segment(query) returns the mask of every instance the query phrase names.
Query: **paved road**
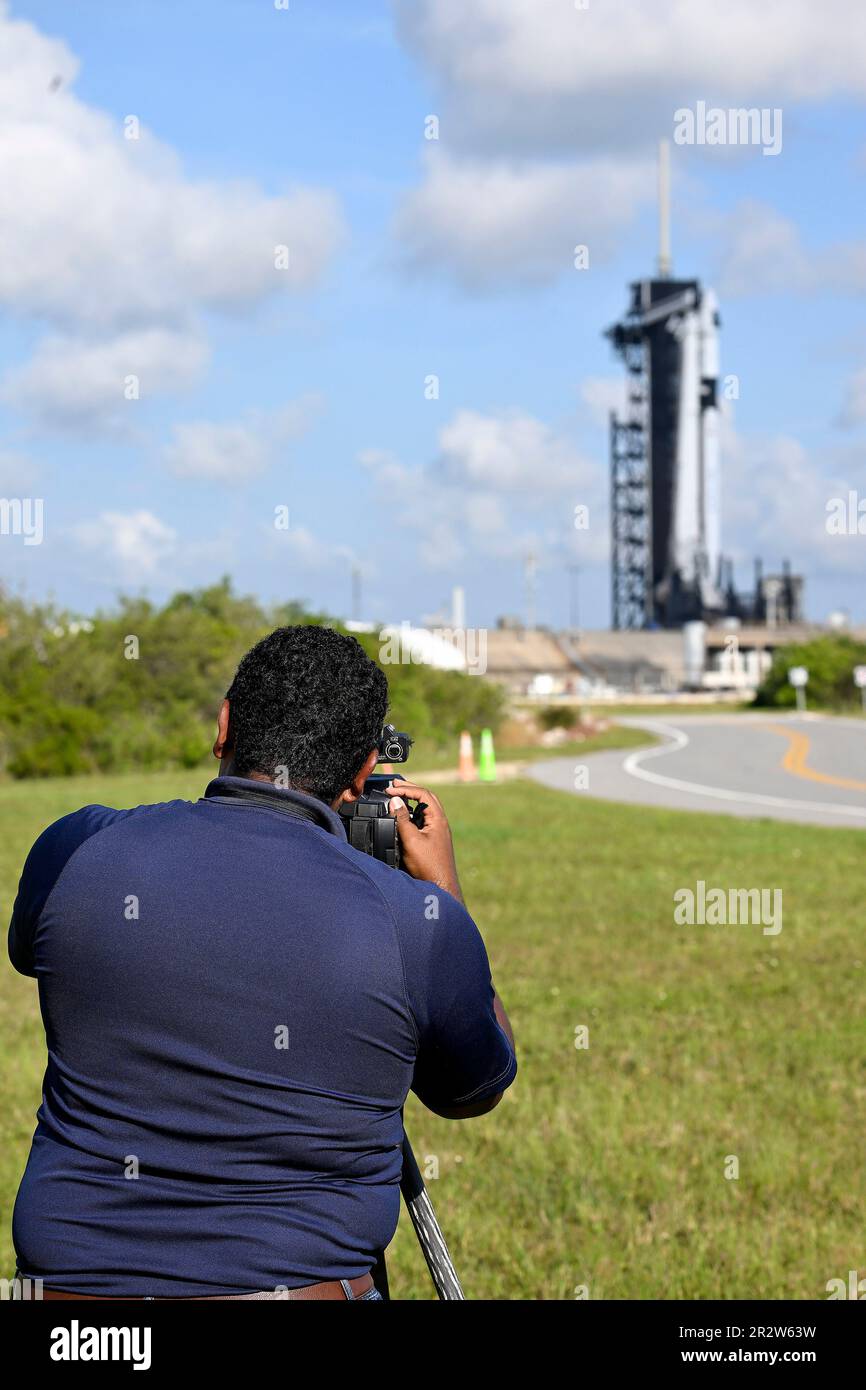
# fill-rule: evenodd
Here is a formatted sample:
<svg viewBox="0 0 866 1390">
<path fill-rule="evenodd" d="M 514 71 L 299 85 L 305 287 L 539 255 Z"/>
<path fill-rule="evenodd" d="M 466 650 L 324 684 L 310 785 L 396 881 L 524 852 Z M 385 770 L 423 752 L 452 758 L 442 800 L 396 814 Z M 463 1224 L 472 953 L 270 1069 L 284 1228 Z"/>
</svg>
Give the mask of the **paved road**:
<svg viewBox="0 0 866 1390">
<path fill-rule="evenodd" d="M 621 802 L 728 814 L 741 817 L 765 817 L 816 824 L 866 828 L 866 721 L 807 715 L 763 714 L 672 718 L 623 718 L 620 722 L 654 732 L 664 742 L 652 748 L 588 754 L 585 765 L 588 786 L 576 793 Z M 575 792 L 576 759 L 570 758 L 538 763 L 527 771 L 534 779 L 547 786 Z"/>
</svg>

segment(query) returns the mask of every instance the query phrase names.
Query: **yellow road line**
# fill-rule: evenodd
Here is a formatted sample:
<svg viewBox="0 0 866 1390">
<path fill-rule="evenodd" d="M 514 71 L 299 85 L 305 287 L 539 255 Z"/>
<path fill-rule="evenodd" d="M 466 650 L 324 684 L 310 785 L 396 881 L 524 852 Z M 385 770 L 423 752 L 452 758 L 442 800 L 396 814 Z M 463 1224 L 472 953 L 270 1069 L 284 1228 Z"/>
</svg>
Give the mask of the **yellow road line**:
<svg viewBox="0 0 866 1390">
<path fill-rule="evenodd" d="M 783 726 L 767 725 L 769 729 L 784 736 L 789 740 L 789 746 L 782 760 L 781 767 L 790 774 L 807 780 L 836 786 L 842 788 L 866 791 L 866 782 L 837 776 L 820 772 L 807 765 L 807 757 L 810 746 L 810 740 L 806 734 Z"/>
</svg>

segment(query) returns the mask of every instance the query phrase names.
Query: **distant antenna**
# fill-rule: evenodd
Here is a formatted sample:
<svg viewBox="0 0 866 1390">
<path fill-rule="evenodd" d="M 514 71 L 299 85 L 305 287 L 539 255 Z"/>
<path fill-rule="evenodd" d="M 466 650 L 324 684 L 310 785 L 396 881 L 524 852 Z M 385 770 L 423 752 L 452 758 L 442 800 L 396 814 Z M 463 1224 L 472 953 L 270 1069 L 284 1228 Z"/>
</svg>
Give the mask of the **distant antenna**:
<svg viewBox="0 0 866 1390">
<path fill-rule="evenodd" d="M 666 138 L 659 141 L 658 180 L 659 247 L 658 264 L 658 274 L 661 279 L 670 278 L 672 271 L 670 230 L 670 144 Z"/>
</svg>

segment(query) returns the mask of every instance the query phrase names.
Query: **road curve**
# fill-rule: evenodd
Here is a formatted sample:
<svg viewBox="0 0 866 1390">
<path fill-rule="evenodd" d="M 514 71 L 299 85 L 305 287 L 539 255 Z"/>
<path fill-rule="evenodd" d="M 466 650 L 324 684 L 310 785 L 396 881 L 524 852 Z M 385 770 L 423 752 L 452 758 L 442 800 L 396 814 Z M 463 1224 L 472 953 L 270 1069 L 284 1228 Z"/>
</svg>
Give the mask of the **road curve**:
<svg viewBox="0 0 866 1390">
<path fill-rule="evenodd" d="M 752 818 L 766 817 L 812 824 L 866 828 L 866 721 L 825 716 L 758 713 L 655 718 L 624 717 L 618 722 L 652 732 L 663 742 L 650 748 L 589 753 L 583 765 L 577 757 L 533 764 L 527 775 L 549 787 L 613 801 Z"/>
</svg>

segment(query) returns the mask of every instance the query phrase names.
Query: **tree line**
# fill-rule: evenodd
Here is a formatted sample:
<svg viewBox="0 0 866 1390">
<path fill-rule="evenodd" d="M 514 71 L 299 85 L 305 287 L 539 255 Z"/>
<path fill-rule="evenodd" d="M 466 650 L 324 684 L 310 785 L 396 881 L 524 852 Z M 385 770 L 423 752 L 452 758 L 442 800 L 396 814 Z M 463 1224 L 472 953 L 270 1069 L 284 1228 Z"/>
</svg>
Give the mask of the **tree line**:
<svg viewBox="0 0 866 1390">
<path fill-rule="evenodd" d="M 121 596 L 113 608 L 87 617 L 0 590 L 0 777 L 27 778 L 204 764 L 209 757 L 217 711 L 240 657 L 264 634 L 286 623 L 325 623 L 344 631 L 338 619 L 311 612 L 298 601 L 266 607 L 252 597 L 236 594 L 228 577 L 209 587 L 177 593 L 160 606 L 143 597 Z M 462 729 L 497 728 L 505 701 L 500 689 L 481 679 L 412 663 L 384 666 L 391 692 L 391 718 L 402 728 L 441 747 L 453 742 Z M 378 661 L 380 644 L 377 633 L 356 635 L 370 656 Z"/>
</svg>

